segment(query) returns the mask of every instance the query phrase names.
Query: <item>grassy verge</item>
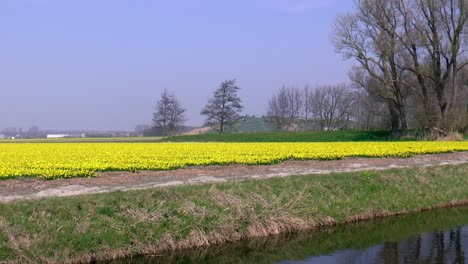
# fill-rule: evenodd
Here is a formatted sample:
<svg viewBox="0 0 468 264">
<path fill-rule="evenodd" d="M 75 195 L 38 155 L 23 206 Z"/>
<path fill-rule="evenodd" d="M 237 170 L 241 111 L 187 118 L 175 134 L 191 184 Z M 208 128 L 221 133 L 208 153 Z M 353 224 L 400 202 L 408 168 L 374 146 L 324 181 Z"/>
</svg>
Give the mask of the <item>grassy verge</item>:
<svg viewBox="0 0 468 264">
<path fill-rule="evenodd" d="M 0 229 L 0 262 L 3 261 L 9 261 L 14 260 L 15 256 L 15 254 L 13 250 L 8 242 L 9 240 L 7 236 L 2 229 L 1 231 Z M 1 223 L 0 222 L 0 227 L 2 227 Z"/>
<path fill-rule="evenodd" d="M 177 136 L 163 139 L 163 141 L 178 142 L 338 142 L 361 141 L 387 141 L 390 133 L 386 131 L 360 131 L 350 130 L 348 131 L 323 131 L 301 132 L 273 132 L 251 133 L 227 133 L 225 134 L 213 133 L 194 135 Z"/>
<path fill-rule="evenodd" d="M 0 256 L 6 256 L 1 261 L 8 261 L 9 249 L 16 248 L 16 258 L 20 261 L 31 260 L 39 262 L 59 262 L 72 260 L 89 261 L 96 259 L 106 259 L 144 253 L 148 254 L 162 251 L 229 242 L 245 238 L 312 229 L 334 224 L 357 221 L 370 218 L 419 211 L 445 205 L 468 203 L 468 165 L 464 165 L 409 169 L 403 169 L 374 172 L 344 173 L 320 176 L 302 176 L 209 185 L 188 186 L 63 198 L 0 204 L 0 217 L 4 223 L 1 231 L 16 235 L 14 241 L 9 239 L 10 244 L 0 248 Z"/>
</svg>

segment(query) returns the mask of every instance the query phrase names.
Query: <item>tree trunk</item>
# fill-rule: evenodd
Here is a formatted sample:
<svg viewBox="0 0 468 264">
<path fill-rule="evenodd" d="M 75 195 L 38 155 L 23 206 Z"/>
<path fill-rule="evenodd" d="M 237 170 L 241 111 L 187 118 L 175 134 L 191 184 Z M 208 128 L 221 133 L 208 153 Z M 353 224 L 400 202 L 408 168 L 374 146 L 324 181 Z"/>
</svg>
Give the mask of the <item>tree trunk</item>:
<svg viewBox="0 0 468 264">
<path fill-rule="evenodd" d="M 224 123 L 224 118 L 222 118 L 220 122 L 220 128 L 219 133 L 224 133 L 224 128 L 225 124 Z"/>
<path fill-rule="evenodd" d="M 436 92 L 440 114 L 441 121 L 445 123 L 445 121 L 447 113 L 447 103 L 446 99 L 444 95 L 444 88 L 442 84 L 437 84 Z"/>
<path fill-rule="evenodd" d="M 406 110 L 405 108 L 400 106 L 399 108 L 400 124 L 401 127 L 400 128 L 401 135 L 403 136 L 407 134 L 408 127 L 407 127 Z"/>
<path fill-rule="evenodd" d="M 387 100 L 387 105 L 389 109 L 391 121 L 391 132 L 393 135 L 397 135 L 399 133 L 400 127 L 400 118 L 398 108 L 397 108 L 395 103 L 391 100 Z"/>
<path fill-rule="evenodd" d="M 396 102 L 395 103 L 395 107 L 397 108 L 399 117 L 399 128 L 400 136 L 406 135 L 407 131 L 407 125 L 406 112 L 405 101 L 403 93 L 402 86 L 399 80 L 400 75 L 397 69 L 395 55 L 396 53 L 394 49 L 397 44 L 393 43 L 391 56 L 389 56 L 390 67 L 391 73 L 392 83 Z"/>
</svg>

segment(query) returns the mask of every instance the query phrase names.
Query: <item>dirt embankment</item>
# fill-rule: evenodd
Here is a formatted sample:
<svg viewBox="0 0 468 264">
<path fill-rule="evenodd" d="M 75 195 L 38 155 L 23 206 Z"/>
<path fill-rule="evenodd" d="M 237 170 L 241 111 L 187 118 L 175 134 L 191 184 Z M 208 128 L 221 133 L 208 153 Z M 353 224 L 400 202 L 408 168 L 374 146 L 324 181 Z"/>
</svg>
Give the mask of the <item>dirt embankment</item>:
<svg viewBox="0 0 468 264">
<path fill-rule="evenodd" d="M 257 179 L 298 175 L 328 174 L 338 172 L 381 170 L 397 168 L 426 167 L 430 166 L 449 165 L 468 163 L 468 152 L 423 155 L 406 158 L 349 158 L 341 160 L 325 161 L 288 161 L 273 165 L 261 165 L 257 166 L 245 165 L 212 166 L 192 167 L 170 171 L 142 171 L 137 173 L 125 172 L 109 172 L 101 173 L 95 178 L 82 178 L 47 180 L 32 178 L 20 178 L 1 181 L 0 188 L 0 202 L 10 202 L 20 200 L 36 199 L 50 197 L 58 197 L 118 191 L 138 190 L 159 187 L 192 184 L 212 183 L 250 179 Z"/>
</svg>

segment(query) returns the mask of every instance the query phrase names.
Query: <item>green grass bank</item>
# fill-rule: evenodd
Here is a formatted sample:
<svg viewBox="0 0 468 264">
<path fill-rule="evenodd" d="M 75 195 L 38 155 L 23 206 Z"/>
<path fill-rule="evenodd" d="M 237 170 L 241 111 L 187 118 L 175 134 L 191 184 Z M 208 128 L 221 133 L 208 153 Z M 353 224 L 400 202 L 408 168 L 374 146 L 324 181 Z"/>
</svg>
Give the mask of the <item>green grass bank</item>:
<svg viewBox="0 0 468 264">
<path fill-rule="evenodd" d="M 360 141 L 385 141 L 389 139 L 390 133 L 387 131 L 369 131 L 347 130 L 342 131 L 319 131 L 297 132 L 268 132 L 246 133 L 227 133 L 223 134 L 215 133 L 211 133 L 195 135 L 187 135 L 171 137 L 163 139 L 161 141 L 180 142 L 337 142 Z"/>
<path fill-rule="evenodd" d="M 116 260 L 109 263 L 116 264 L 124 264 L 137 263 L 141 264 L 166 263 L 203 263 L 222 264 L 226 263 L 259 264 L 281 263 L 287 260 L 305 260 L 312 256 L 327 255 L 332 255 L 338 251 L 347 249 L 362 250 L 390 241 L 394 243 L 423 234 L 448 230 L 468 224 L 468 206 L 459 206 L 459 207 L 439 209 L 412 214 L 377 219 L 328 228 L 312 232 L 290 233 L 274 236 L 249 239 L 227 245 L 212 246 L 208 249 L 204 247 L 187 250 L 175 251 L 166 254 L 155 256 L 145 256 Z"/>
<path fill-rule="evenodd" d="M 163 251 L 230 242 L 249 237 L 258 237 L 291 232 L 295 232 L 379 217 L 416 212 L 444 206 L 468 204 L 468 164 L 463 165 L 408 169 L 397 169 L 375 172 L 341 173 L 319 176 L 300 176 L 207 185 L 184 186 L 137 191 L 18 202 L 0 205 L 0 262 L 88 262 L 134 255 L 159 253 Z"/>
</svg>

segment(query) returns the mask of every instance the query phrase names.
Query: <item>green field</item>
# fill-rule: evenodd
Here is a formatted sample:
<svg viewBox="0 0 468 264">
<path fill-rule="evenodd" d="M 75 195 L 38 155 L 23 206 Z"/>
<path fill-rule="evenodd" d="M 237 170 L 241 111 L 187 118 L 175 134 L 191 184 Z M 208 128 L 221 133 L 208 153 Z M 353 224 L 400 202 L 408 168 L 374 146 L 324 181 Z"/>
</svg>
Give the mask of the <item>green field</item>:
<svg viewBox="0 0 468 264">
<path fill-rule="evenodd" d="M 387 141 L 389 137 L 389 132 L 385 131 L 365 131 L 348 130 L 344 131 L 323 131 L 301 132 L 270 132 L 248 133 L 235 133 L 217 134 L 213 133 L 194 135 L 178 136 L 162 139 L 163 141 L 178 142 L 333 142 L 376 141 Z"/>
<path fill-rule="evenodd" d="M 230 132 L 251 133 L 256 133 L 261 132 L 265 133 L 270 132 L 279 132 L 280 130 L 274 123 L 265 118 L 249 117 L 243 117 L 231 128 L 227 128 L 226 132 Z"/>
</svg>

